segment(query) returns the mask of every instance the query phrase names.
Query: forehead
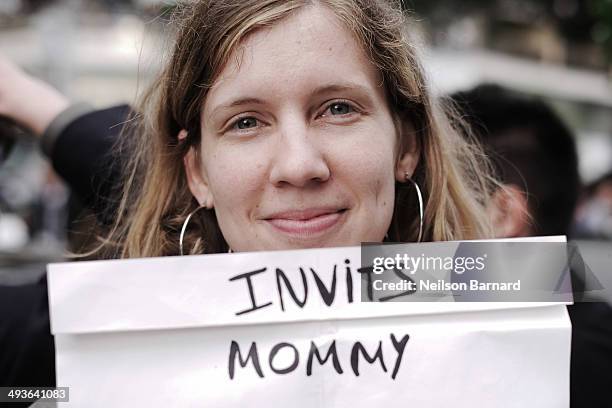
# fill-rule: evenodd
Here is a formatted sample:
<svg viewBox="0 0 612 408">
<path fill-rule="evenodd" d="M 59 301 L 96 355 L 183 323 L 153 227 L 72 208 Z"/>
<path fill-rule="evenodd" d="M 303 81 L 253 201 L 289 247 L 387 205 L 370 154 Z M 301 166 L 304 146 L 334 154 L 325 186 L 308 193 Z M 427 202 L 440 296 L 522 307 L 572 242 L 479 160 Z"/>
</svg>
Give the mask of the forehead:
<svg viewBox="0 0 612 408">
<path fill-rule="evenodd" d="M 269 28 L 261 29 L 248 36 L 233 53 L 208 94 L 205 106 L 205 111 L 212 105 L 220 105 L 238 95 L 250 94 L 280 96 L 285 92 L 292 92 L 317 86 L 350 83 L 380 91 L 382 81 L 377 70 L 366 56 L 357 39 L 335 16 L 330 10 L 322 6 L 307 6 Z"/>
</svg>

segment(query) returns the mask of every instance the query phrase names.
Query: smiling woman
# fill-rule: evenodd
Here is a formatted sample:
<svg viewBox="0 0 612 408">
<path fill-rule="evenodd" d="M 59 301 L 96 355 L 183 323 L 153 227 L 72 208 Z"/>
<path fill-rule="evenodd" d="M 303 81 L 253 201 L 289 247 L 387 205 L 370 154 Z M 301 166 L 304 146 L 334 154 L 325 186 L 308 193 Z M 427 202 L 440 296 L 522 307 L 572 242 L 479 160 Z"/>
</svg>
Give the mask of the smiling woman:
<svg viewBox="0 0 612 408">
<path fill-rule="evenodd" d="M 115 256 L 128 257 L 172 255 L 180 253 L 179 240 L 189 253 L 203 253 L 357 245 L 361 242 L 404 241 L 464 239 L 490 237 L 485 210 L 492 181 L 479 150 L 449 125 L 449 121 L 435 100 L 429 95 L 414 48 L 405 31 L 408 26 L 401 11 L 384 0 L 256 1 L 195 1 L 178 9 L 179 32 L 169 64 L 144 99 L 141 118 L 132 138 L 123 138 L 131 154 L 118 218 L 105 245 Z M 425 212 L 421 220 L 416 185 L 421 187 Z M 179 237 L 186 220 L 191 220 L 183 241 Z"/>
</svg>

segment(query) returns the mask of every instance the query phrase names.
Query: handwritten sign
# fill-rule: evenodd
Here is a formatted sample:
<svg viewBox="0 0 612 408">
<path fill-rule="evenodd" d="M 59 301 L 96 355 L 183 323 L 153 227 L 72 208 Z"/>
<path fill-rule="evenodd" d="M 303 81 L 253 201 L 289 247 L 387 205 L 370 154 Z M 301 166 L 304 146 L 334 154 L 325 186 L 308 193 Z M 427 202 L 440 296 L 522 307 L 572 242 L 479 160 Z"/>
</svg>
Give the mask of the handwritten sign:
<svg viewBox="0 0 612 408">
<path fill-rule="evenodd" d="M 70 387 L 71 406 L 223 407 L 268 406 L 323 407 L 396 406 L 440 406 L 553 407 L 568 406 L 570 325 L 564 305 L 549 303 L 361 303 L 360 247 L 325 249 L 52 264 L 48 269 L 52 329 L 56 344 L 58 385 Z"/>
</svg>

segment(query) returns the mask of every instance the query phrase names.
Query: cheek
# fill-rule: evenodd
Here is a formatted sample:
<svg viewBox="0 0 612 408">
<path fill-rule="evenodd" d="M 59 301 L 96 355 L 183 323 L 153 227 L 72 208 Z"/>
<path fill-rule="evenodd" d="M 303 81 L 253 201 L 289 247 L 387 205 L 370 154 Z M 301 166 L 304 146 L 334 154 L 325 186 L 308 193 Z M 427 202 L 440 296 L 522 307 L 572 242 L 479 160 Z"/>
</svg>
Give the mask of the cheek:
<svg viewBox="0 0 612 408">
<path fill-rule="evenodd" d="M 348 177 L 347 182 L 350 186 L 356 207 L 351 222 L 351 239 L 356 239 L 360 242 L 367 241 L 382 241 L 389 228 L 393 214 L 395 189 L 393 145 L 384 143 L 355 145 L 352 150 L 360 154 L 351 154 L 351 165 L 346 168 L 350 170 L 344 174 Z"/>
<path fill-rule="evenodd" d="M 363 193 L 369 197 L 368 201 L 371 206 L 373 211 L 378 211 L 384 207 L 392 208 L 394 197 L 394 184 L 393 157 L 381 154 L 377 156 L 378 160 L 364 164 L 365 169 L 361 179 L 369 181 L 363 185 L 368 189 Z M 377 157 L 373 153 L 370 157 Z"/>
<path fill-rule="evenodd" d="M 361 201 L 368 203 L 369 206 L 382 207 L 392 207 L 394 196 L 394 187 L 395 183 L 394 174 L 394 147 L 393 138 L 384 136 L 386 137 L 370 138 L 360 145 L 355 145 L 352 149 L 352 154 L 348 155 L 351 161 L 349 176 L 359 192 Z"/>
<path fill-rule="evenodd" d="M 254 155 L 239 151 L 239 149 L 226 148 L 220 149 L 216 153 L 204 156 L 205 168 L 210 190 L 218 216 L 225 215 L 235 216 L 248 210 L 251 206 L 255 206 L 262 190 L 262 181 L 264 177 L 264 166 L 258 163 Z"/>
</svg>

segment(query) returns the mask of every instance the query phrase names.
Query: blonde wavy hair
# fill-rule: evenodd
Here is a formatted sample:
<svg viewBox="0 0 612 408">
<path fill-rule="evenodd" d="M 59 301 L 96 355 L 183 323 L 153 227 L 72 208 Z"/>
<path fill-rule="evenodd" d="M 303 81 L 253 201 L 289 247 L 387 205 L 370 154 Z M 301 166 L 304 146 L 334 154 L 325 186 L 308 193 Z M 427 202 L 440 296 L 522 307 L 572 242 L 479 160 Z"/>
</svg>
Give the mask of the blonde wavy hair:
<svg viewBox="0 0 612 408">
<path fill-rule="evenodd" d="M 416 46 L 406 33 L 409 25 L 400 4 L 382 0 L 197 0 L 176 7 L 173 17 L 177 30 L 174 49 L 165 68 L 144 97 L 132 126 L 121 138 L 117 154 L 125 160 L 125 176 L 115 222 L 102 244 L 108 256 L 125 258 L 175 255 L 179 253 L 179 235 L 182 223 L 198 205 L 187 185 L 183 159 L 191 147 L 200 148 L 200 113 L 208 91 L 234 51 L 245 37 L 259 28 L 271 26 L 299 9 L 313 5 L 327 7 L 352 33 L 382 77 L 389 103 L 398 120 L 409 122 L 416 136 L 421 158 L 412 179 L 420 185 L 425 204 L 423 240 L 434 241 L 484 238 L 492 236 L 485 210 L 495 183 L 491 177 L 488 162 L 478 146 L 462 129 L 459 120 L 449 120 L 449 112 L 430 94 L 418 59 Z M 396 183 L 396 197 L 393 218 L 388 234 L 388 240 L 407 242 L 417 240 L 419 217 L 416 195 L 410 183 Z M 201 210 L 194 216 L 184 242 L 190 253 L 214 253 L 227 251 L 228 247 L 220 230 L 213 210 Z M 400 140 L 397 161 L 408 147 L 408 140 Z M 177 136 L 182 128 L 188 131 L 188 138 L 179 141 Z"/>
</svg>

